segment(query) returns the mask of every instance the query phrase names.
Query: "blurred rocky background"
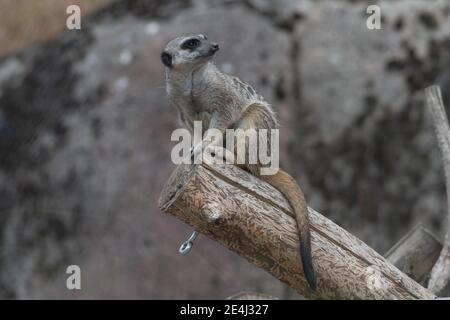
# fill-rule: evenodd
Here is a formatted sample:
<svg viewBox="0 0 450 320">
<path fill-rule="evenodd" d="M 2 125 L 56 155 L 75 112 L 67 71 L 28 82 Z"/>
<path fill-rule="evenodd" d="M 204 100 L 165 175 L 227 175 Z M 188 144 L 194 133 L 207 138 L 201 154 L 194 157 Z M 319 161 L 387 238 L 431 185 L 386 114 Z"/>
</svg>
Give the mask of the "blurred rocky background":
<svg viewBox="0 0 450 320">
<path fill-rule="evenodd" d="M 441 236 L 446 207 L 443 172 L 431 122 L 423 102 L 423 88 L 436 82 L 440 84 L 450 108 L 450 3 L 444 0 L 351 1 L 283 0 L 148 0 L 118 1 L 0 0 L 0 236 L 0 298 L 139 298 L 144 299 L 223 298 L 244 290 L 260 292 L 291 299 L 300 297 L 277 280 L 211 240 L 200 236 L 191 254 L 184 257 L 177 254 L 178 247 L 190 232 L 190 228 L 157 209 L 157 197 L 174 166 L 170 160 L 170 132 L 177 127 L 175 110 L 167 104 L 160 53 L 167 41 L 180 34 L 203 33 L 221 44 L 216 64 L 224 71 L 235 74 L 254 85 L 275 107 L 281 118 L 282 165 L 297 178 L 304 190 L 311 206 L 362 239 L 382 254 L 419 221 Z M 66 8 L 70 4 L 80 4 L 82 12 L 82 30 L 65 29 Z M 82 273 L 82 290 L 66 290 L 66 267 L 72 264 L 80 265 Z M 382 30 L 370 30 L 366 28 L 367 5 L 380 4 L 382 12 Z"/>
</svg>

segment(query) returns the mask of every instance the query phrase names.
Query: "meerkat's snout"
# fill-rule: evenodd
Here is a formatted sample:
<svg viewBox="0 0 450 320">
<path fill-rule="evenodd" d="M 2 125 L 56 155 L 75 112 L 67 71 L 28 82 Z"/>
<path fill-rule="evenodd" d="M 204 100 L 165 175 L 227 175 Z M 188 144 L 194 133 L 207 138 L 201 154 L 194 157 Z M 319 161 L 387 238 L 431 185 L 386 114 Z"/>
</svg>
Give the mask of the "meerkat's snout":
<svg viewBox="0 0 450 320">
<path fill-rule="evenodd" d="M 213 53 L 217 52 L 219 49 L 219 45 L 220 44 L 214 43 L 211 45 L 211 49 Z"/>
</svg>

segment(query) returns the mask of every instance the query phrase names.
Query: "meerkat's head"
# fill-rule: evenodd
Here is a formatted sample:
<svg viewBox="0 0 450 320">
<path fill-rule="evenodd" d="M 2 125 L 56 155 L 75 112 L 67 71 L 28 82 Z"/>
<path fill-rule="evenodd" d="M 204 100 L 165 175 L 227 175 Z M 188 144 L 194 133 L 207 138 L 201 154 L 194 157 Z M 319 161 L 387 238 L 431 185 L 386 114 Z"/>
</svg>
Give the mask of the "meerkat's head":
<svg viewBox="0 0 450 320">
<path fill-rule="evenodd" d="M 168 43 L 161 55 L 162 62 L 167 68 L 183 70 L 197 67 L 210 61 L 219 49 L 219 45 L 216 43 L 210 42 L 204 34 L 190 36 L 180 37 L 174 39 Z"/>
</svg>

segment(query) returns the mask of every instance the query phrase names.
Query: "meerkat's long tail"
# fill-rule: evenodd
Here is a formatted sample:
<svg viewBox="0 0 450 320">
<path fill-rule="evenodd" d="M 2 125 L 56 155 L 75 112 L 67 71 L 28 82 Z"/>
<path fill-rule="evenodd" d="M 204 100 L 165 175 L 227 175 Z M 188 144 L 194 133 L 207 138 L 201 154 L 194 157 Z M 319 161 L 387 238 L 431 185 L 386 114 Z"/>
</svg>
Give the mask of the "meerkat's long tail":
<svg viewBox="0 0 450 320">
<path fill-rule="evenodd" d="M 316 290 L 316 278 L 312 262 L 310 233 L 308 213 L 307 205 L 302 191 L 295 180 L 287 173 L 279 169 L 275 175 L 262 175 L 261 178 L 269 183 L 281 192 L 286 197 L 293 209 L 296 217 L 300 241 L 300 251 L 302 264 L 306 280 L 312 290 Z"/>
</svg>

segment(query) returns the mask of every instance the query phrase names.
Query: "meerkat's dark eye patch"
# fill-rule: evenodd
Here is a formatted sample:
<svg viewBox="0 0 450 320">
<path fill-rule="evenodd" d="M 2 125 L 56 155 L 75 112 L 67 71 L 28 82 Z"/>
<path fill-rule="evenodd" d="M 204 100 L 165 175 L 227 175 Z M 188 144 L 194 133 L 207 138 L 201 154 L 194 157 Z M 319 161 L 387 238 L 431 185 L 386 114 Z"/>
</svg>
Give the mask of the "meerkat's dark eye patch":
<svg viewBox="0 0 450 320">
<path fill-rule="evenodd" d="M 162 62 L 165 66 L 170 68 L 171 66 L 172 68 L 172 57 L 169 53 L 165 52 L 162 52 L 161 57 Z"/>
<path fill-rule="evenodd" d="M 196 48 L 200 45 L 200 40 L 199 40 L 195 38 L 192 38 L 185 41 L 181 44 L 181 48 L 183 49 L 187 49 L 192 50 Z"/>
</svg>

